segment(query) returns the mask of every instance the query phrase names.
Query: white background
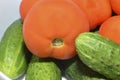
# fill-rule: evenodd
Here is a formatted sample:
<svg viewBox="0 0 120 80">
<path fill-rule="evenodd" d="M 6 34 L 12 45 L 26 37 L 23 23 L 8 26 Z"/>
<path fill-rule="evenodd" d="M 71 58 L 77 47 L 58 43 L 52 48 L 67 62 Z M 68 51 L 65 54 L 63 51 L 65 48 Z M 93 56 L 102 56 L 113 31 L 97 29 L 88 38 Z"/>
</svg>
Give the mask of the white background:
<svg viewBox="0 0 120 80">
<path fill-rule="evenodd" d="M 9 25 L 15 20 L 19 18 L 20 18 L 19 11 L 19 7 L 21 0 L 0 0 L 0 40 L 1 38 L 2 37 L 4 32 Z"/>
</svg>

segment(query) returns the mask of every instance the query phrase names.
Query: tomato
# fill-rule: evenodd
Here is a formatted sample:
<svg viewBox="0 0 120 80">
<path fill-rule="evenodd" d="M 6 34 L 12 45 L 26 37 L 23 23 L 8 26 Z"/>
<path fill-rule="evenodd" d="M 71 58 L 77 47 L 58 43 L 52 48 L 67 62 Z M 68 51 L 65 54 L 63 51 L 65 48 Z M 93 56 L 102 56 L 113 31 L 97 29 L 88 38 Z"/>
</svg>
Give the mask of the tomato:
<svg viewBox="0 0 120 80">
<path fill-rule="evenodd" d="M 86 14 L 89 20 L 90 24 L 90 29 L 93 30 L 99 25 L 111 16 L 112 14 L 111 6 L 109 0 L 73 0 L 77 5 L 78 3 L 78 5 Z"/>
<path fill-rule="evenodd" d="M 35 55 L 43 58 L 50 57 L 58 59 L 69 59 L 76 55 L 75 43 L 75 39 L 80 33 L 89 31 L 89 22 L 86 16 L 82 10 L 73 2 L 69 0 L 41 0 L 43 1 L 39 1 L 36 3 L 34 5 L 27 15 L 24 21 L 23 28 L 23 35 L 25 43 L 28 49 Z"/>
<path fill-rule="evenodd" d="M 110 39 L 119 44 L 120 44 L 120 16 L 112 16 L 112 17 L 108 19 L 104 22 L 103 23 L 100 27 L 99 31 L 99 35 L 100 33 L 101 35 Z"/>
<path fill-rule="evenodd" d="M 110 0 L 112 8 L 115 13 L 120 15 L 120 0 Z"/>
<path fill-rule="evenodd" d="M 20 10 L 19 8 L 20 12 L 20 15 L 22 20 L 24 21 L 24 19 L 29 11 L 32 7 L 38 0 L 22 0 L 20 4 L 20 8 L 19 6 Z"/>
</svg>

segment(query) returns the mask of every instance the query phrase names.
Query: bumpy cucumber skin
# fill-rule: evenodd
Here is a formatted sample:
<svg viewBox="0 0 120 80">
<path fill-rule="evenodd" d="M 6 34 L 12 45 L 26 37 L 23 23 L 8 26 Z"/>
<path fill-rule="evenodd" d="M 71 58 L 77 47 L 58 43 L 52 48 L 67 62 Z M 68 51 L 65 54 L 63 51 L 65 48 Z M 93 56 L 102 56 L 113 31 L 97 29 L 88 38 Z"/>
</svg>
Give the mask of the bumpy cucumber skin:
<svg viewBox="0 0 120 80">
<path fill-rule="evenodd" d="M 68 67 L 65 71 L 65 75 L 67 79 L 68 80 L 108 80 L 106 79 L 105 78 L 103 75 L 101 75 L 98 73 L 94 71 L 89 68 L 79 60 L 75 60 L 77 61 L 72 62 L 72 64 L 68 66 Z"/>
<path fill-rule="evenodd" d="M 92 69 L 102 74 L 108 78 L 110 78 L 114 80 L 120 80 L 120 45 L 117 44 L 109 39 L 106 38 L 98 34 L 97 34 L 90 32 L 85 32 L 87 33 L 83 33 L 79 35 L 76 39 L 75 43 L 76 45 L 76 49 L 78 53 L 79 58 L 88 66 Z"/>
<path fill-rule="evenodd" d="M 22 32 L 22 22 L 19 18 L 18 20 L 16 20 L 8 27 L 3 36 L 0 43 L 0 71 L 4 73 L 7 76 L 12 79 L 16 78 L 23 74 L 27 68 L 27 59 L 26 55 L 25 46 L 23 39 Z"/>
<path fill-rule="evenodd" d="M 41 59 L 36 56 L 34 56 L 33 54 L 32 59 L 28 67 L 28 69 L 26 75 L 26 80 L 61 80 L 61 72 L 57 65 L 52 61 L 50 60 L 52 59 Z"/>
</svg>

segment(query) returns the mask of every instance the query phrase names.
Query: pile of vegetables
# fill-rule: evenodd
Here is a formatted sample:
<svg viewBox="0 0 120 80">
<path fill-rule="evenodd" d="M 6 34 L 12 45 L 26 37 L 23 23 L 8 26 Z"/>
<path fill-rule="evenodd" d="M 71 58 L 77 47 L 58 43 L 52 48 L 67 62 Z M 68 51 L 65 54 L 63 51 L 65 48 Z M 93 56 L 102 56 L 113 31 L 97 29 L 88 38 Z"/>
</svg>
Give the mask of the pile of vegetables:
<svg viewBox="0 0 120 80">
<path fill-rule="evenodd" d="M 69 80 L 120 80 L 120 23 L 120 0 L 32 0 L 28 1 L 26 0 L 22 0 L 20 6 L 20 13 L 21 19 L 15 20 L 8 28 L 4 34 L 0 43 L 0 71 L 4 73 L 7 76 L 12 79 L 18 79 L 22 75 L 26 74 L 25 80 L 61 80 L 63 75 Z"/>
</svg>

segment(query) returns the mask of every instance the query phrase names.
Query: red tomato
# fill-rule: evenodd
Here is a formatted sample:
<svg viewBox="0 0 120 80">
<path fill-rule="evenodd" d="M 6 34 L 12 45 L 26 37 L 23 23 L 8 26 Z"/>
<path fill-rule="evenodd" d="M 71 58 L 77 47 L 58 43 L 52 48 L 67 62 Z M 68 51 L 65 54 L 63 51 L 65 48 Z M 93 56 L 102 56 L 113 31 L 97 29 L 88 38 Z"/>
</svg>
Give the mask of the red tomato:
<svg viewBox="0 0 120 80">
<path fill-rule="evenodd" d="M 103 23 L 100 27 L 99 33 L 104 36 L 110 39 L 119 44 L 120 44 L 120 16 L 114 16 L 110 18 Z"/>
<path fill-rule="evenodd" d="M 20 4 L 20 15 L 22 20 L 24 21 L 24 19 L 29 11 L 32 7 L 38 0 L 22 0 Z"/>
<path fill-rule="evenodd" d="M 36 3 L 34 5 L 30 11 L 25 19 L 23 26 L 23 35 L 25 42 L 26 45 L 31 52 L 36 55 L 43 58 L 48 57 L 50 57 L 58 59 L 67 59 L 71 58 L 76 55 L 75 43 L 75 39 L 80 33 L 89 31 L 89 23 L 87 18 L 83 11 L 73 2 L 69 0 L 42 0 L 44 1 L 39 1 Z"/>
<path fill-rule="evenodd" d="M 120 0 L 110 0 L 112 8 L 115 13 L 120 15 Z"/>
<path fill-rule="evenodd" d="M 78 5 L 86 14 L 89 20 L 90 24 L 90 29 L 93 30 L 99 25 L 107 19 L 112 15 L 112 11 L 111 6 L 109 0 L 73 0 L 77 5 L 78 3 Z"/>
</svg>

